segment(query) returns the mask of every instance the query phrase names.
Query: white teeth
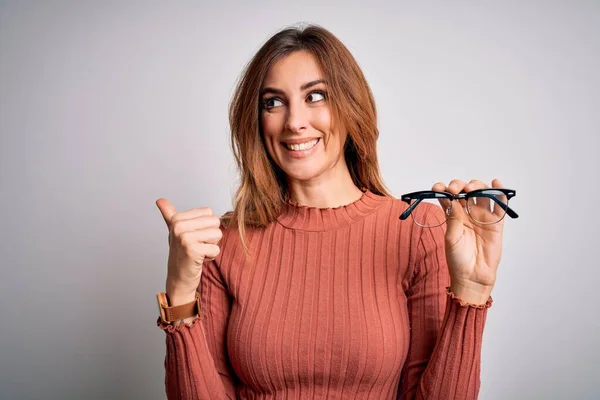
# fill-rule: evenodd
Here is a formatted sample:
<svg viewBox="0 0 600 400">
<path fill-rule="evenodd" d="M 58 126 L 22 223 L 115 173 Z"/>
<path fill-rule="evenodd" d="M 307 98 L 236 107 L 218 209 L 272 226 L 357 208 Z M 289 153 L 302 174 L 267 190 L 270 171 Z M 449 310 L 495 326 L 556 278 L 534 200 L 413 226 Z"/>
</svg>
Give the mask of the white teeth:
<svg viewBox="0 0 600 400">
<path fill-rule="evenodd" d="M 307 150 L 315 146 L 318 141 L 318 139 L 314 139 L 312 140 L 304 143 L 298 144 L 292 144 L 286 143 L 286 147 L 290 150 L 296 151 Z"/>
</svg>

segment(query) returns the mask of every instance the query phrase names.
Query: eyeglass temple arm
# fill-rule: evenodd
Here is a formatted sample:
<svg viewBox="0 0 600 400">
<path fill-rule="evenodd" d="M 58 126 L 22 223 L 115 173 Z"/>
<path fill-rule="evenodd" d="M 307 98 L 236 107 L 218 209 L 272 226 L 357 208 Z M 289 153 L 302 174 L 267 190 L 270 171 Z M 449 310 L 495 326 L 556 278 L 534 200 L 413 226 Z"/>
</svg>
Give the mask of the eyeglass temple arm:
<svg viewBox="0 0 600 400">
<path fill-rule="evenodd" d="M 488 195 L 482 193 L 477 197 L 486 197 L 492 199 L 496 203 L 503 209 L 505 210 L 508 215 L 512 218 L 518 218 L 518 214 L 507 205 L 501 201 L 494 195 Z M 407 201 L 410 205 L 400 216 L 400 220 L 404 220 L 408 218 L 414 209 L 424 198 L 418 198 L 411 204 Z"/>
<path fill-rule="evenodd" d="M 400 215 L 400 220 L 404 220 L 408 218 L 414 209 L 423 199 L 422 198 L 418 198 L 420 199 L 416 199 L 411 205 L 410 202 L 410 200 L 406 202 L 410 204 L 410 206 Z"/>
<path fill-rule="evenodd" d="M 477 197 L 484 197 L 489 198 L 499 205 L 501 208 L 505 210 L 508 215 L 512 218 L 518 218 L 518 214 L 513 210 L 506 204 L 498 199 L 495 195 L 489 195 L 484 193 L 480 193 Z"/>
</svg>

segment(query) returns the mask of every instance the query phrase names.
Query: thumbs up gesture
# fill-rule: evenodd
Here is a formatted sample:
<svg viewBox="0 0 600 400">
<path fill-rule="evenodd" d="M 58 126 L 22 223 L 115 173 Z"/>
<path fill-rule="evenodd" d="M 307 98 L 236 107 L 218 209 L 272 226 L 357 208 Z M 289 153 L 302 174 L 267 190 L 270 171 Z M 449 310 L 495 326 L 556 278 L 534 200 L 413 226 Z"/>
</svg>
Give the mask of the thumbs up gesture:
<svg viewBox="0 0 600 400">
<path fill-rule="evenodd" d="M 184 304 L 193 300 L 200 281 L 203 261 L 215 259 L 220 251 L 218 244 L 222 236 L 219 217 L 215 216 L 210 208 L 206 207 L 194 209 L 178 213 L 169 200 L 161 198 L 155 201 L 166 223 L 169 233 L 168 239 L 169 243 L 168 270 L 166 282 L 166 292 L 172 305 Z"/>
</svg>

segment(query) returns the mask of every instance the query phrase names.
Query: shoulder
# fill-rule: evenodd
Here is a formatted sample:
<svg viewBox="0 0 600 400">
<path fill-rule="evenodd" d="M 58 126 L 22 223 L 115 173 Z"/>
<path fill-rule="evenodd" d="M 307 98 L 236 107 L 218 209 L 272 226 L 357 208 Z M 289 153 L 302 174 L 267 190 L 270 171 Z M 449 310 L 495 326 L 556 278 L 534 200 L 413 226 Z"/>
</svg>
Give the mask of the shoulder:
<svg viewBox="0 0 600 400">
<path fill-rule="evenodd" d="M 247 254 L 246 247 L 250 248 L 257 237 L 259 240 L 261 235 L 264 230 L 269 228 L 272 224 L 266 227 L 254 227 L 246 224 L 242 230 L 237 222 L 233 217 L 233 212 L 229 211 L 220 217 L 220 228 L 222 233 L 222 237 L 219 243 L 221 250 L 220 256 L 227 252 L 231 257 L 232 255 Z M 244 240 L 241 239 L 243 235 Z"/>
<path fill-rule="evenodd" d="M 435 243 L 442 239 L 445 228 L 443 224 L 437 223 L 446 219 L 442 208 L 434 203 L 428 203 L 424 202 L 414 209 L 409 217 L 403 220 L 399 218 L 409 207 L 408 203 L 400 199 L 393 196 L 380 196 L 381 200 L 381 205 L 377 210 L 375 223 L 383 229 L 386 229 L 388 234 L 395 235 L 404 248 L 415 248 L 422 245 L 423 235 L 424 231 L 432 232 L 432 229 L 422 227 L 415 223 L 415 219 L 419 220 L 436 221 L 433 225 L 441 225 L 433 230 L 435 234 L 433 237 Z M 441 237 L 438 233 L 441 233 Z"/>
<path fill-rule="evenodd" d="M 375 211 L 378 215 L 378 219 L 382 218 L 388 218 L 393 221 L 403 222 L 399 218 L 402 213 L 408 208 L 408 204 L 400 199 L 392 195 L 382 195 L 370 193 L 370 197 L 374 199 L 378 204 Z"/>
<path fill-rule="evenodd" d="M 237 225 L 233 219 L 233 211 L 228 211 L 219 217 L 220 221 L 220 229 L 222 232 L 222 238 L 220 244 L 222 245 L 227 242 L 239 235 L 239 230 Z"/>
</svg>

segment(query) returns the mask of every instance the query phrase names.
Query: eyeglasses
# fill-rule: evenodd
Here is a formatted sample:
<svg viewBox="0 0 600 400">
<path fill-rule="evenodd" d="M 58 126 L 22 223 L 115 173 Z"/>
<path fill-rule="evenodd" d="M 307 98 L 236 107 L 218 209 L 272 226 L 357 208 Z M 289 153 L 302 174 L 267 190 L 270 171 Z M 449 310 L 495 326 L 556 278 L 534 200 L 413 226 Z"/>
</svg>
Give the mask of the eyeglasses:
<svg viewBox="0 0 600 400">
<path fill-rule="evenodd" d="M 440 226 L 445 223 L 452 210 L 452 200 L 463 200 L 466 204 L 465 209 L 470 218 L 476 223 L 482 225 L 488 225 L 498 223 L 507 215 L 512 218 L 518 218 L 517 213 L 508 206 L 509 200 L 517 194 L 514 190 L 501 188 L 490 188 L 486 189 L 479 189 L 466 193 L 464 191 L 455 195 L 448 192 L 432 191 L 421 191 L 405 194 L 401 196 L 401 200 L 410 205 L 400 216 L 400 220 L 405 220 L 411 215 L 416 225 L 426 228 L 430 228 Z M 449 205 L 444 211 L 445 218 L 441 220 L 438 218 L 431 218 L 429 211 L 430 206 L 439 206 L 439 199 L 445 199 L 449 201 Z"/>
</svg>

